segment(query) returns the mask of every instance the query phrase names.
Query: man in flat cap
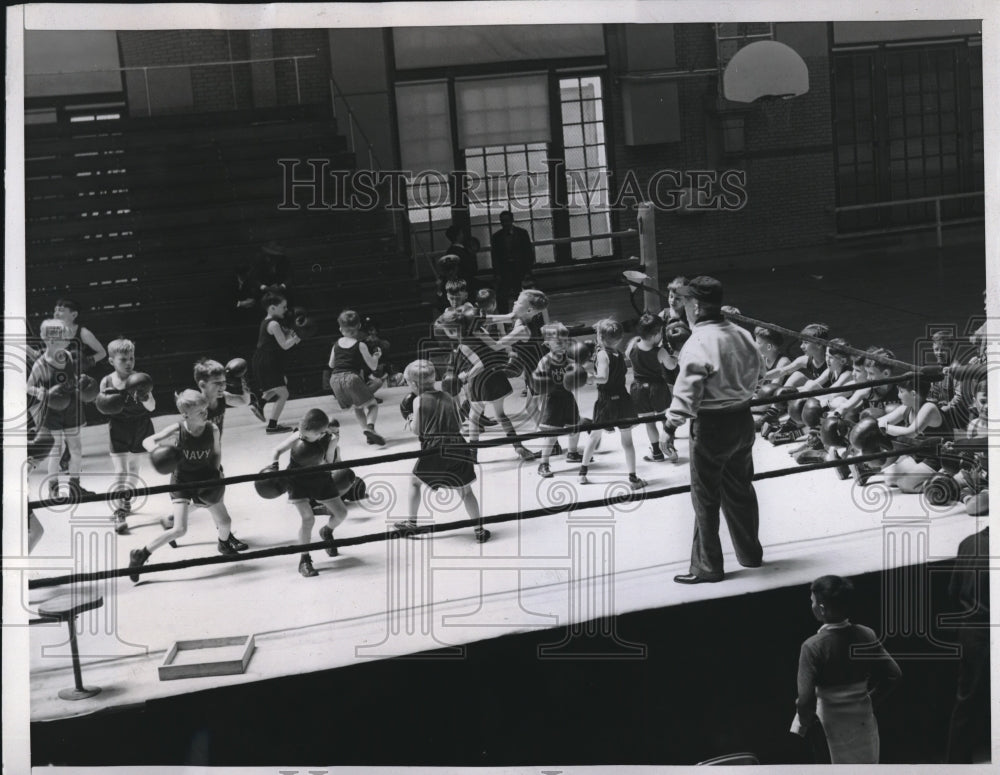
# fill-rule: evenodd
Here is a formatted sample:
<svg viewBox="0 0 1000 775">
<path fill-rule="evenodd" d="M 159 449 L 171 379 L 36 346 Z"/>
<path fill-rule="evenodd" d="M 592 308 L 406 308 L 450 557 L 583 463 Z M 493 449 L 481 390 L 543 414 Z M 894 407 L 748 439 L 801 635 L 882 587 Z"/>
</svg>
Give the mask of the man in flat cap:
<svg viewBox="0 0 1000 775">
<path fill-rule="evenodd" d="M 691 495 L 696 518 L 689 573 L 675 576 L 675 583 L 690 584 L 722 581 L 724 573 L 720 536 L 720 508 L 726 519 L 738 561 L 745 567 L 760 567 L 763 550 L 758 538 L 759 512 L 754 487 L 752 449 L 755 437 L 754 421 L 748 404 L 765 372 L 765 365 L 750 333 L 726 320 L 722 312 L 723 285 L 713 277 L 699 276 L 674 292 L 683 297 L 686 315 L 693 332 L 680 351 L 679 370 L 666 420 L 674 429 L 691 419 L 690 444 Z"/>
</svg>

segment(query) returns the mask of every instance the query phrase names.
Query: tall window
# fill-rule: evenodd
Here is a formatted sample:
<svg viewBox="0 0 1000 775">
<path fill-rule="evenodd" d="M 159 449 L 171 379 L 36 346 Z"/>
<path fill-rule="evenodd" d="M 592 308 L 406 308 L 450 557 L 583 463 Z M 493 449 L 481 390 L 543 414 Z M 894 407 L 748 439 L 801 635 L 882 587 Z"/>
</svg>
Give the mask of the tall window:
<svg viewBox="0 0 1000 775">
<path fill-rule="evenodd" d="M 407 172 L 407 210 L 413 253 L 421 254 L 445 248 L 448 244 L 443 235 L 451 219 L 452 196 L 447 175 L 453 166 L 453 141 L 451 128 L 448 86 L 445 80 L 401 85 L 396 86 L 396 105 L 400 134 L 402 168 Z"/>
<path fill-rule="evenodd" d="M 489 267 L 489 236 L 499 228 L 499 213 L 510 209 L 517 225 L 527 230 L 535 244 L 538 263 L 554 263 L 558 256 L 578 259 L 613 255 L 613 244 L 605 235 L 611 231 L 606 144 L 601 77 L 595 75 L 564 77 L 553 71 L 498 77 L 455 78 L 450 85 L 455 98 L 449 99 L 449 81 L 398 84 L 396 88 L 402 156 L 405 170 L 417 165 L 443 172 L 433 181 L 429 175 L 410 178 L 408 212 L 415 253 L 443 250 L 448 244 L 440 234 L 452 220 L 451 207 L 467 208 L 472 235 L 480 242 L 479 267 Z M 453 180 L 447 180 L 457 162 L 467 179 L 466 192 L 457 190 Z M 581 240 L 557 248 L 550 240 L 577 236 Z M 447 202 L 442 204 L 442 186 L 449 183 Z M 558 93 L 560 102 L 551 105 L 550 94 Z"/>
<path fill-rule="evenodd" d="M 600 78 L 596 76 L 560 79 L 561 114 L 568 190 L 570 237 L 584 237 L 590 235 L 608 234 L 611 230 L 608 190 L 608 172 L 605 145 L 603 104 Z M 571 252 L 574 259 L 612 254 L 611 238 L 602 238 L 572 242 Z"/>
<path fill-rule="evenodd" d="M 842 52 L 835 55 L 835 122 L 837 149 L 838 204 L 843 205 L 898 200 L 982 190 L 983 174 L 981 48 L 964 43 Z M 873 227 L 925 223 L 934 218 L 934 202 L 842 213 L 837 226 L 844 233 Z M 982 208 L 980 201 L 961 199 L 941 202 L 942 217 L 949 220 Z"/>
<path fill-rule="evenodd" d="M 465 149 L 465 161 L 470 177 L 469 211 L 473 234 L 483 246 L 489 246 L 491 233 L 499 228 L 499 214 L 507 209 L 511 211 L 516 225 L 527 230 L 533 241 L 550 240 L 553 236 L 547 157 L 548 147 L 545 143 L 523 144 L 469 148 Z M 554 249 L 552 245 L 538 245 L 536 249 L 536 260 L 541 263 L 554 262 Z"/>
</svg>

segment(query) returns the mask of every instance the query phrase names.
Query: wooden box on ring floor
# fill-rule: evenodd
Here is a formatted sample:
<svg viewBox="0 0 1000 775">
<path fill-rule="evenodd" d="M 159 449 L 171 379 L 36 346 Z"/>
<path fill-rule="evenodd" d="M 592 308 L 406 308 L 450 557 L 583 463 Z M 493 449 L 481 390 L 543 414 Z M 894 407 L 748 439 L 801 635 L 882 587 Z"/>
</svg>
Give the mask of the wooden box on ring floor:
<svg viewBox="0 0 1000 775">
<path fill-rule="evenodd" d="M 256 646 L 253 634 L 237 636 L 177 641 L 171 646 L 158 670 L 160 680 L 168 680 L 184 678 L 243 674 Z"/>
</svg>

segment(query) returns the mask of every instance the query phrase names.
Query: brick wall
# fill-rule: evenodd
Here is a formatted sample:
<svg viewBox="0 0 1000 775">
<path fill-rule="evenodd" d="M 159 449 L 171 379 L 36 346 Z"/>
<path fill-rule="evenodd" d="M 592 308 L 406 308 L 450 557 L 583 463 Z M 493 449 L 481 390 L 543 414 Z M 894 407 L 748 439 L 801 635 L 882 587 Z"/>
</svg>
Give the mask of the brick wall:
<svg viewBox="0 0 1000 775">
<path fill-rule="evenodd" d="M 274 57 L 286 56 L 316 54 L 316 59 L 299 61 L 299 87 L 301 91 L 301 100 L 303 104 L 330 102 L 329 81 L 330 68 L 328 31 L 324 29 L 283 29 L 274 31 Z M 276 78 L 279 104 L 294 104 L 296 100 L 295 71 L 292 62 L 276 63 Z"/>
<path fill-rule="evenodd" d="M 251 31 L 181 30 L 157 31 L 122 31 L 118 33 L 124 66 L 136 66 L 209 62 L 224 62 L 251 58 Z M 254 103 L 254 87 L 252 66 L 243 64 L 206 67 L 194 67 L 184 71 L 190 80 L 192 103 L 188 109 L 194 112 L 206 112 L 257 107 Z M 302 104 L 329 102 L 329 49 L 326 29 L 311 30 L 273 30 L 271 57 L 317 54 L 316 59 L 299 61 L 299 84 Z M 297 100 L 295 66 L 291 61 L 280 61 L 272 65 L 277 104 L 295 104 Z M 264 92 L 272 105 L 275 95 L 269 89 Z"/>
<path fill-rule="evenodd" d="M 832 216 L 826 209 L 834 204 L 835 196 L 832 125 L 828 57 L 822 56 L 805 57 L 810 77 L 810 90 L 806 95 L 778 103 L 753 105 L 744 115 L 745 153 L 735 157 L 722 157 L 718 141 L 713 140 L 714 120 L 706 108 L 718 94 L 715 76 L 675 79 L 678 90 L 682 141 L 675 143 L 633 147 L 624 146 L 624 117 L 621 105 L 613 100 L 618 89 L 611 88 L 614 168 L 618 188 L 630 170 L 644 192 L 651 175 L 663 169 L 679 171 L 740 169 L 746 173 L 746 205 L 739 211 L 682 214 L 659 210 L 656 215 L 657 254 L 663 276 L 669 274 L 669 262 L 731 256 L 824 244 L 834 229 Z M 715 67 L 715 39 L 711 24 L 674 25 L 678 70 L 692 70 Z M 618 228 L 636 227 L 634 208 L 620 214 Z M 638 254 L 638 241 L 622 241 L 625 255 Z M 609 51 L 614 79 L 616 53 Z"/>
</svg>

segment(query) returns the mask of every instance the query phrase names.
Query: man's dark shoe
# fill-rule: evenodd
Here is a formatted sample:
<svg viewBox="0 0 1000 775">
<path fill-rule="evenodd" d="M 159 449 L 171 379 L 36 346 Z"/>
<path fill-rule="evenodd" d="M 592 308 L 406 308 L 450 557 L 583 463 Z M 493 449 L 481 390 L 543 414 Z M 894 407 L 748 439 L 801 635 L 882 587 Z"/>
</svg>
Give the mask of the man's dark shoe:
<svg viewBox="0 0 1000 775">
<path fill-rule="evenodd" d="M 674 581 L 677 583 L 691 585 L 691 584 L 710 583 L 715 583 L 723 580 L 722 578 L 712 579 L 702 577 L 692 574 L 683 574 L 674 576 Z"/>
</svg>

